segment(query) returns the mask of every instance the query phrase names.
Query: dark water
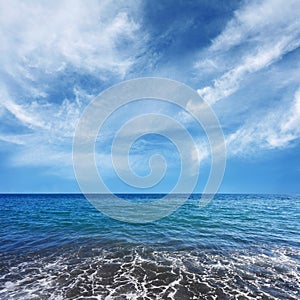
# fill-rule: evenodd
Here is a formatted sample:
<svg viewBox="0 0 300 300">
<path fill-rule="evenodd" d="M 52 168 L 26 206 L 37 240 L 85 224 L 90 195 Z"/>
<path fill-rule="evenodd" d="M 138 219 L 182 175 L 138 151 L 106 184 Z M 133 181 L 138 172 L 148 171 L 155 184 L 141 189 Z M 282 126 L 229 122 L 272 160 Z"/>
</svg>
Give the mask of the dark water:
<svg viewBox="0 0 300 300">
<path fill-rule="evenodd" d="M 253 299 L 300 299 L 300 196 L 292 195 L 218 195 L 204 210 L 197 207 L 198 197 L 193 196 L 176 212 L 170 216 L 154 223 L 143 225 L 135 225 L 118 222 L 100 213 L 81 195 L 1 195 L 0 200 L 0 299 Z M 122 195 L 134 201 L 158 196 L 142 195 Z"/>
</svg>

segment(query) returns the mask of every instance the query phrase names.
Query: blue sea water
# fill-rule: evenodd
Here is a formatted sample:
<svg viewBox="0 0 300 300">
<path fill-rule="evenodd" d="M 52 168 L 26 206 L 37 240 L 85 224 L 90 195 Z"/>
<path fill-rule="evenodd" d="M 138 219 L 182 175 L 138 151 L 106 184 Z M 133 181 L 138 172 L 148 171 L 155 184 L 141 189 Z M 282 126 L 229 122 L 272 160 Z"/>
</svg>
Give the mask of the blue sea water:
<svg viewBox="0 0 300 300">
<path fill-rule="evenodd" d="M 200 195 L 192 195 L 183 206 L 170 216 L 149 224 L 128 224 L 111 219 L 95 209 L 82 195 L 42 195 L 0 195 L 0 299 L 211 299 L 300 299 L 300 195 L 252 195 L 220 194 L 207 206 L 201 209 L 197 206 Z M 120 197 L 133 201 L 156 201 L 161 195 L 120 195 Z M 102 195 L 103 199 L 109 204 L 109 196 Z"/>
</svg>

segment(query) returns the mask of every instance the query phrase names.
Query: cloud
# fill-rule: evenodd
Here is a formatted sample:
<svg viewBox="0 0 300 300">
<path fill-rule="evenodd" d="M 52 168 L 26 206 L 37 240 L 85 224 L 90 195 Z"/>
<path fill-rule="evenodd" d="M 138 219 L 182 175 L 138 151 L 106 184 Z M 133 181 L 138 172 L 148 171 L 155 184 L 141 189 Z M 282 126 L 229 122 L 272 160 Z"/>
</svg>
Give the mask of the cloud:
<svg viewBox="0 0 300 300">
<path fill-rule="evenodd" d="M 58 72 L 70 65 L 74 67 L 92 72 L 102 70 L 124 75 L 133 62 L 133 58 L 126 51 L 126 43 L 131 45 L 132 50 L 140 42 L 136 38 L 138 34 L 139 26 L 133 19 L 133 14 L 130 18 L 123 1 L 113 4 L 108 1 L 65 1 L 60 2 L 14 1 L 1 1 L 0 6 L 0 62 L 6 71 L 16 77 L 22 76 L 28 79 L 35 79 L 29 69 L 42 69 L 48 73 Z"/>
<path fill-rule="evenodd" d="M 243 6 L 235 12 L 234 18 L 231 19 L 225 28 L 218 37 L 216 37 L 211 46 L 211 51 L 217 51 L 221 50 L 223 52 L 240 45 L 245 42 L 256 44 L 261 43 L 268 43 L 278 37 L 288 33 L 293 36 L 298 30 L 299 19 L 297 18 L 299 6 L 299 2 L 296 0 L 292 0 L 288 3 L 282 0 L 265 0 L 263 1 L 256 1 L 248 2 L 247 5 Z"/>
<path fill-rule="evenodd" d="M 8 111 L 15 118 L 14 122 L 18 121 L 23 126 L 32 130 L 38 135 L 44 136 L 47 132 L 49 136 L 66 137 L 70 137 L 72 136 L 83 107 L 82 95 L 87 98 L 91 98 L 87 95 L 75 89 L 74 93 L 76 96 L 75 101 L 71 101 L 66 99 L 61 103 L 51 103 L 47 102 L 41 103 L 35 101 L 19 104 L 15 103 L 14 99 L 10 96 L 3 86 L 0 91 L 0 106 Z"/>
<path fill-rule="evenodd" d="M 214 79 L 212 85 L 198 89 L 198 94 L 211 104 L 212 104 L 231 95 L 239 89 L 240 83 L 252 74 L 268 67 L 279 60 L 288 53 L 296 49 L 300 46 L 300 21 L 298 15 L 300 7 L 299 1 L 290 1 L 288 4 L 284 1 L 277 0 L 273 1 L 268 0 L 251 3 L 237 10 L 234 17 L 227 25 L 220 35 L 213 40 L 212 44 L 206 52 L 204 61 L 209 62 L 214 68 L 218 67 L 221 72 L 220 76 Z M 202 59 L 195 63 L 196 67 L 203 67 Z"/>
<path fill-rule="evenodd" d="M 46 128 L 46 127 L 45 123 L 41 120 L 39 118 L 35 113 L 34 110 L 35 103 L 22 105 L 16 104 L 11 98 L 8 94 L 5 87 L 1 86 L 3 87 L 0 87 L 0 107 L 2 107 L 2 109 L 6 109 L 9 112 L 19 121 L 24 125 L 29 127 L 31 128 L 35 127 L 38 128 Z"/>
<path fill-rule="evenodd" d="M 296 91 L 293 104 L 290 110 L 290 113 L 288 119 L 287 117 L 287 121 L 280 126 L 282 131 L 286 132 L 287 131 L 299 131 L 300 133 L 300 88 Z"/>
<path fill-rule="evenodd" d="M 8 134 L 0 134 L 0 141 L 10 143 L 8 144 L 25 145 L 26 143 L 24 139 L 26 136 L 19 137 L 18 135 Z"/>
<path fill-rule="evenodd" d="M 10 95 L 6 92 L 4 87 L 2 87 L 0 97 L 0 105 L 6 112 L 4 112 L 5 121 L 14 125 L 5 129 L 8 132 L 4 132 L 2 127 L 0 133 L 1 148 L 9 150 L 10 155 L 8 159 L 9 164 L 13 167 L 34 166 L 44 167 L 46 172 L 50 172 L 65 178 L 72 178 L 73 174 L 72 165 L 72 143 L 73 135 L 76 125 L 81 113 L 83 104 L 83 97 L 88 98 L 88 95 L 80 91 L 75 91 L 76 97 L 75 101 L 64 100 L 61 104 L 57 103 L 39 103 L 35 101 L 27 103 L 16 104 Z M 26 129 L 22 134 L 21 128 Z"/>
<path fill-rule="evenodd" d="M 203 133 L 199 133 L 200 125 L 195 122 L 188 114 L 181 111 L 177 114 L 177 108 L 170 106 L 159 112 L 155 111 L 155 105 L 152 105 L 152 109 L 142 115 L 137 110 L 135 116 L 131 115 L 127 121 L 123 122 L 122 118 L 119 114 L 106 129 L 111 128 L 108 130 L 103 130 L 104 136 L 101 131 L 101 142 L 99 139 L 96 149 L 104 153 L 108 154 L 108 160 L 110 160 L 111 146 L 114 138 L 116 138 L 113 155 L 118 162 L 119 166 L 122 171 L 126 170 L 128 158 L 126 154 L 129 146 L 130 152 L 130 163 L 134 166 L 134 170 L 146 173 L 148 170 L 148 159 L 155 154 L 160 154 L 166 159 L 168 167 L 174 170 L 180 168 L 180 157 L 185 163 L 185 168 L 188 168 L 191 176 L 197 175 L 199 163 L 201 163 L 209 156 L 207 142 L 203 136 Z M 187 131 L 191 134 L 194 144 L 192 146 L 186 135 Z M 132 108 L 128 107 L 125 112 L 126 116 L 129 108 L 132 114 Z M 106 159 L 102 162 L 107 168 Z M 156 168 L 160 169 L 161 166 L 157 163 Z M 192 127 L 197 128 L 195 129 L 191 132 Z M 146 102 L 143 106 L 147 106 Z M 177 124 L 181 124 L 182 128 Z M 152 136 L 156 134 L 160 136 Z M 175 148 L 176 144 L 179 148 Z"/>
<path fill-rule="evenodd" d="M 72 1 L 64 0 L 59 2 L 19 1 L 13 0 L 9 2 L 0 1 L 0 78 L 2 82 L 0 89 L 0 121 L 7 122 L 8 132 L 0 132 L 0 141 L 22 146 L 11 153 L 11 164 L 16 165 L 66 166 L 71 168 L 71 147 L 74 130 L 85 105 L 95 96 L 83 82 L 87 82 L 91 78 L 86 79 L 86 74 L 99 79 L 115 76 L 122 79 L 129 71 L 136 59 L 147 36 L 141 33 L 139 24 L 136 20 L 139 10 L 139 4 L 135 1 Z M 59 85 L 62 81 L 62 76 L 68 77 L 71 81 L 66 83 L 70 91 L 68 95 Z M 79 79 L 80 85 L 72 81 L 77 71 Z M 26 129 L 24 134 L 15 131 L 18 126 Z M 2 142 L 1 147 L 6 147 Z"/>
<path fill-rule="evenodd" d="M 294 98 L 291 104 L 287 109 L 285 105 L 279 105 L 274 109 L 272 109 L 262 117 L 251 119 L 233 133 L 227 136 L 226 142 L 227 142 L 228 153 L 232 156 L 239 155 L 245 156 L 256 153 L 260 150 L 280 148 L 285 148 L 292 145 L 300 136 L 300 88 L 298 88 L 294 94 Z"/>
<path fill-rule="evenodd" d="M 227 148 L 229 156 L 252 155 L 264 150 L 275 149 L 282 149 L 294 145 L 300 137 L 299 125 L 299 81 L 295 79 L 294 73 L 299 67 L 290 54 L 297 52 L 300 45 L 300 21 L 298 14 L 300 7 L 299 1 L 265 0 L 259 1 L 247 2 L 237 10 L 232 18 L 218 36 L 214 39 L 209 47 L 200 51 L 199 58 L 195 63 L 195 68 L 205 78 L 204 72 L 211 79 L 211 83 L 204 86 L 196 91 L 210 104 L 215 106 L 222 119 L 222 123 L 226 131 Z M 294 96 L 290 97 L 293 91 Z M 246 86 L 250 82 L 251 86 Z"/>
</svg>

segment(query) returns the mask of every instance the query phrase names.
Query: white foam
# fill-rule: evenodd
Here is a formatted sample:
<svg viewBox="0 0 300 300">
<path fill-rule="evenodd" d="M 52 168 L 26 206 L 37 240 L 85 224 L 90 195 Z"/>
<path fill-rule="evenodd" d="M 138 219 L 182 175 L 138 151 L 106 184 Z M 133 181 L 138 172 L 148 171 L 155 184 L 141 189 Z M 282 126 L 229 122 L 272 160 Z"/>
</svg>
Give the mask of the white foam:
<svg viewBox="0 0 300 300">
<path fill-rule="evenodd" d="M 240 295 L 249 299 L 263 296 L 271 298 L 277 293 L 286 298 L 296 299 L 299 294 L 300 278 L 298 269 L 299 250 L 278 247 L 272 250 L 270 255 L 253 251 L 233 251 L 225 253 L 213 253 L 201 251 L 196 252 L 180 251 L 160 251 L 136 247 L 130 250 L 125 260 L 122 254 L 114 255 L 115 249 L 103 251 L 98 255 L 93 255 L 93 251 L 81 259 L 79 253 L 61 253 L 51 258 L 37 256 L 36 260 L 21 263 L 11 268 L 9 273 L 1 276 L 1 283 L 4 287 L 0 291 L 0 298 L 7 299 L 23 299 L 45 295 L 50 299 L 65 299 L 67 294 L 73 291 L 72 299 L 84 299 L 83 293 L 90 293 L 92 297 L 99 299 L 114 299 L 116 295 L 122 295 L 127 299 L 145 298 L 147 295 L 157 293 L 158 298 L 169 296 L 172 300 L 177 298 L 177 285 L 188 289 L 196 298 L 200 295 L 191 287 L 195 284 L 200 285 L 203 290 L 201 298 L 205 299 L 208 294 L 213 297 L 218 287 L 226 296 Z M 109 278 L 101 273 L 101 267 L 111 264 L 115 266 Z M 156 278 L 160 272 L 174 274 L 158 282 Z M 132 289 L 128 291 L 128 285 L 131 285 Z M 149 275 L 155 276 L 150 280 Z M 210 291 L 206 296 L 206 290 Z M 295 287 L 289 289 L 288 286 Z"/>
</svg>

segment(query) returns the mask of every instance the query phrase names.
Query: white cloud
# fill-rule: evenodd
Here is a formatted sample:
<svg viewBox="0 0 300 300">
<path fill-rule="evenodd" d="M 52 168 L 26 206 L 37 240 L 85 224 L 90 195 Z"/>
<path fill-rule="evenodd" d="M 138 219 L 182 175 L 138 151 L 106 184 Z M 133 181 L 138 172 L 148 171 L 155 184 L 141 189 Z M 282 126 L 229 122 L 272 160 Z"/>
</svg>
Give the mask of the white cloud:
<svg viewBox="0 0 300 300">
<path fill-rule="evenodd" d="M 44 136 L 51 136 L 59 138 L 66 137 L 72 137 L 77 122 L 81 113 L 82 105 L 82 100 L 79 98 L 83 95 L 88 98 L 88 95 L 75 90 L 76 100 L 72 102 L 66 99 L 60 104 L 54 103 L 39 103 L 36 101 L 26 103 L 18 104 L 14 102 L 13 98 L 9 95 L 3 86 L 0 91 L 0 107 L 4 108 L 8 111 L 25 127 L 29 128 L 34 131 L 36 135 Z"/>
<path fill-rule="evenodd" d="M 300 2 L 295 0 L 290 1 L 276 0 L 266 0 L 248 2 L 236 11 L 233 17 L 218 36 L 213 40 L 211 46 L 201 52 L 200 58 L 195 64 L 195 68 L 213 77 L 212 84 L 198 89 L 198 93 L 210 104 L 219 103 L 215 106 L 223 118 L 224 127 L 228 126 L 227 122 L 233 124 L 225 129 L 231 133 L 226 136 L 228 153 L 232 156 L 253 154 L 263 150 L 276 148 L 280 149 L 291 146 L 300 136 L 300 125 L 299 121 L 300 111 L 299 89 L 295 86 L 299 81 L 295 79 L 294 71 L 289 65 L 279 64 L 280 60 L 300 47 L 300 21 L 299 16 Z M 248 88 L 242 85 L 246 81 L 251 78 L 256 83 L 259 79 L 260 89 L 263 85 L 261 81 L 264 75 L 274 65 L 279 76 L 274 81 L 265 79 L 266 84 L 274 84 L 266 86 L 262 91 L 252 86 Z M 291 90 L 296 91 L 293 99 L 286 98 Z M 243 118 L 239 113 L 237 107 L 243 107 Z M 228 116 L 224 116 L 223 106 L 227 112 Z M 241 92 L 236 96 L 232 97 L 237 91 Z M 295 62 L 294 69 L 299 68 Z M 275 100 L 281 96 L 282 100 Z M 258 99 L 264 102 L 259 104 Z M 281 87 L 285 92 L 279 91 Z M 233 122 L 237 120 L 238 126 Z M 233 99 L 240 102 L 234 102 Z"/>
<path fill-rule="evenodd" d="M 298 26 L 299 22 L 298 16 L 299 6 L 299 1 L 295 0 L 291 0 L 287 2 L 282 0 L 265 0 L 263 1 L 253 1 L 248 3 L 235 12 L 233 19 L 231 19 L 223 31 L 213 42 L 211 49 L 213 51 L 226 51 L 231 48 L 240 45 L 246 41 L 250 43 L 268 43 L 279 36 L 283 36 L 286 34 L 294 35 L 295 31 L 299 30 Z"/>
<path fill-rule="evenodd" d="M 1 104 L 19 120 L 30 127 L 34 126 L 35 127 L 39 127 L 44 128 L 45 126 L 45 124 L 41 121 L 36 118 L 30 113 L 26 112 L 22 106 L 15 103 L 6 99 Z"/>
<path fill-rule="evenodd" d="M 281 125 L 281 131 L 299 131 L 300 133 L 300 89 L 298 89 L 295 94 L 294 102 L 290 111 L 289 117 L 288 118 L 286 122 Z"/>
<path fill-rule="evenodd" d="M 294 50 L 300 46 L 300 24 L 299 13 L 300 5 L 299 1 L 289 1 L 289 2 L 278 0 L 275 1 L 268 0 L 264 1 L 258 1 L 250 3 L 236 12 L 234 17 L 228 24 L 221 34 L 214 40 L 210 48 L 205 53 L 205 57 L 204 61 L 210 61 L 212 65 L 217 66 L 224 71 L 220 77 L 214 79 L 212 86 L 208 86 L 198 89 L 198 93 L 207 101 L 212 104 L 227 97 L 239 89 L 240 82 L 244 80 L 247 76 L 263 69 L 278 61 L 286 54 Z M 202 66 L 201 61 L 197 61 L 196 66 Z"/>
<path fill-rule="evenodd" d="M 7 128 L 8 132 L 0 132 L 0 141 L 5 142 L 1 143 L 1 147 L 8 147 L 4 144 L 12 144 L 14 148 L 10 148 L 10 156 L 9 161 L 12 166 L 37 166 L 51 168 L 51 173 L 63 176 L 67 178 L 71 178 L 73 173 L 72 166 L 72 154 L 71 150 L 73 134 L 82 109 L 82 97 L 89 97 L 81 91 L 76 91 L 76 99 L 73 103 L 66 98 L 61 104 L 49 103 L 42 104 L 35 101 L 30 103 L 16 104 L 2 86 L 0 97 L 0 106 L 11 114 L 4 113 L 6 120 L 10 119 L 10 123 L 18 121 L 18 126 L 22 126 L 26 129 L 25 133 L 15 132 L 14 128 Z M 26 133 L 29 129 L 30 133 Z"/>
<path fill-rule="evenodd" d="M 139 3 L 135 1 L 99 1 L 93 0 L 87 1 L 79 0 L 71 1 L 67 0 L 51 2 L 29 1 L 0 1 L 0 77 L 3 83 L 0 89 L 0 121 L 9 119 L 9 126 L 21 126 L 30 130 L 31 134 L 21 134 L 10 132 L 0 132 L 0 140 L 8 143 L 22 145 L 19 149 L 12 154 L 11 161 L 13 165 L 71 166 L 71 147 L 74 130 L 84 107 L 95 95 L 91 95 L 77 86 L 73 86 L 73 95 L 75 99 L 64 99 L 59 103 L 47 95 L 47 87 L 61 79 L 60 75 L 69 68 L 103 79 L 108 73 L 121 78 L 127 73 L 141 50 L 141 46 L 147 37 L 140 32 L 139 24 L 135 20 L 139 10 Z M 44 81 L 49 75 L 53 82 Z"/>
<path fill-rule="evenodd" d="M 50 73 L 60 71 L 70 64 L 74 67 L 90 71 L 105 70 L 124 75 L 133 62 L 132 57 L 117 47 L 124 40 L 131 44 L 131 50 L 137 47 L 141 39 L 137 39 L 139 26 L 129 15 L 123 2 L 113 3 L 109 1 L 71 1 L 65 0 L 57 2 L 21 1 L 0 1 L 0 63 L 5 70 L 16 77 L 24 76 L 28 79 L 34 79 L 28 68 L 38 68 Z"/>
<path fill-rule="evenodd" d="M 228 152 L 231 155 L 246 155 L 256 153 L 260 150 L 266 149 L 283 148 L 290 146 L 293 141 L 297 140 L 300 136 L 300 88 L 295 92 L 293 100 L 289 108 L 283 105 L 271 110 L 262 117 L 252 119 L 233 133 L 226 137 Z"/>
<path fill-rule="evenodd" d="M 27 137 L 26 135 L 19 137 L 21 136 L 10 134 L 0 134 L 0 141 L 9 143 L 10 144 L 22 145 L 26 145 L 25 138 Z"/>
</svg>

